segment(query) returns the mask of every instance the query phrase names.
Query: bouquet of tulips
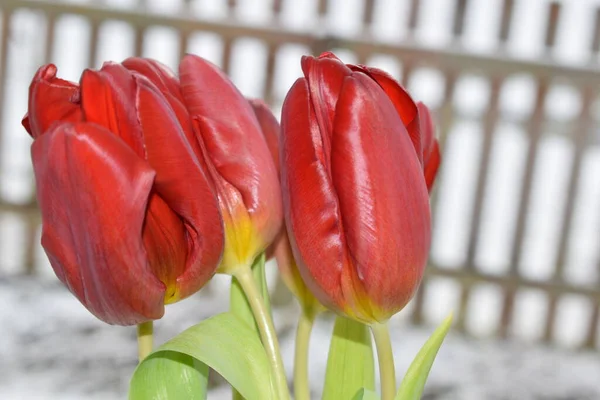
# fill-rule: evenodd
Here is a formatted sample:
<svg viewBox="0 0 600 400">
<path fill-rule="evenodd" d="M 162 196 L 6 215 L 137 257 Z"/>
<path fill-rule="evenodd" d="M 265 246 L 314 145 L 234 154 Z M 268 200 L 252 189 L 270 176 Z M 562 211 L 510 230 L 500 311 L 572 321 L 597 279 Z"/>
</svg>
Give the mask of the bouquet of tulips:
<svg viewBox="0 0 600 400">
<path fill-rule="evenodd" d="M 34 140 L 31 152 L 43 222 L 42 244 L 57 276 L 91 313 L 108 324 L 138 326 L 139 364 L 132 376 L 129 399 L 205 399 L 209 369 L 215 370 L 232 385 L 234 398 L 287 400 L 291 395 L 271 314 L 264 267 L 266 258 L 275 257 L 282 277 L 301 305 L 297 334 L 292 387 L 296 400 L 310 399 L 308 349 L 313 321 L 327 309 L 337 314 L 328 357 L 323 399 L 378 399 L 371 334 L 374 338 L 379 366 L 382 399 L 419 399 L 434 358 L 451 323 L 448 317 L 423 346 L 398 388 L 387 321 L 407 304 L 419 286 L 427 261 L 431 237 L 429 194 L 441 159 L 428 107 L 414 101 L 394 79 L 380 69 L 342 63 L 334 54 L 302 57 L 303 76 L 290 89 L 283 106 L 280 124 L 263 101 L 245 99 L 222 71 L 202 58 L 188 54 L 180 63 L 178 76 L 154 60 L 133 57 L 119 64 L 106 62 L 99 71 L 85 70 L 78 84 L 59 79 L 55 65 L 41 66 L 30 85 L 28 112 L 22 123 Z M 152 321 L 163 317 L 166 304 L 180 301 L 200 290 L 216 272 L 232 276 L 229 311 L 200 322 L 153 350 Z"/>
</svg>

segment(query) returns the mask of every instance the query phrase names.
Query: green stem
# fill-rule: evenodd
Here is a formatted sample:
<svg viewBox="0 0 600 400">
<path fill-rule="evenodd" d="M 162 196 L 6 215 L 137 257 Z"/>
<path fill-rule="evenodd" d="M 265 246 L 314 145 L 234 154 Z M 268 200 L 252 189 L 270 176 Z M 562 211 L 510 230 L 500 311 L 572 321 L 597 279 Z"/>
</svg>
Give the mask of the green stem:
<svg viewBox="0 0 600 400">
<path fill-rule="evenodd" d="M 234 275 L 239 282 L 247 298 L 251 308 L 260 333 L 262 342 L 270 362 L 278 395 L 278 399 L 285 400 L 290 398 L 287 382 L 275 329 L 268 310 L 265 305 L 253 276 L 251 269 L 248 267 L 242 267 L 237 270 Z"/>
<path fill-rule="evenodd" d="M 373 334 L 377 351 L 379 368 L 382 400 L 393 400 L 395 396 L 396 388 L 395 368 L 389 331 L 387 324 L 374 323 L 370 326 Z"/>
<path fill-rule="evenodd" d="M 315 313 L 313 312 L 303 310 L 299 320 L 296 334 L 294 364 L 294 390 L 295 400 L 310 400 L 310 390 L 308 374 L 308 363 L 309 343 L 315 317 Z"/>
<path fill-rule="evenodd" d="M 153 321 L 149 321 L 137 325 L 138 356 L 140 362 L 144 360 L 152 351 L 153 347 Z"/>
</svg>

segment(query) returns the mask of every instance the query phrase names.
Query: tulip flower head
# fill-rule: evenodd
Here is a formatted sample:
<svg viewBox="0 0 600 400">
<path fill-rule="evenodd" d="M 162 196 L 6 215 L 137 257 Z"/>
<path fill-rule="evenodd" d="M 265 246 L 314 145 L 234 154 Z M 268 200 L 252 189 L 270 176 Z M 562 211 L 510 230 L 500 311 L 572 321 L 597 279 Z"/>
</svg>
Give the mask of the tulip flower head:
<svg viewBox="0 0 600 400">
<path fill-rule="evenodd" d="M 363 66 L 345 65 L 330 52 L 317 57 L 303 57 L 302 64 L 304 77 L 297 80 L 286 97 L 282 113 L 282 142 L 281 155 L 283 200 L 286 223 L 298 269 L 307 286 L 322 303 L 333 310 L 365 323 L 384 322 L 406 305 L 418 288 L 427 260 L 431 237 L 428 189 L 432 186 L 440 159 L 429 112 L 425 106 L 416 104 L 399 84 L 384 72 Z"/>
<path fill-rule="evenodd" d="M 193 120 L 195 133 L 201 145 L 205 162 L 218 198 L 225 228 L 225 248 L 219 272 L 232 274 L 240 267 L 250 266 L 257 255 L 264 251 L 274 239 L 280 229 L 283 220 L 280 187 L 277 171 L 257 118 L 250 104 L 235 87 L 222 71 L 209 62 L 195 56 L 187 55 L 180 64 L 181 91 L 184 103 Z"/>
<path fill-rule="evenodd" d="M 129 325 L 159 318 L 164 314 L 164 304 L 174 302 L 195 293 L 213 276 L 220 261 L 224 244 L 223 225 L 217 199 L 202 161 L 202 156 L 192 129 L 192 122 L 182 100 L 179 81 L 163 66 L 151 60 L 133 58 L 121 64 L 107 63 L 98 71 L 85 70 L 78 85 L 56 77 L 56 66 L 49 64 L 39 69 L 30 86 L 28 114 L 22 123 L 34 139 L 31 151 L 37 188 L 37 197 L 43 220 L 42 244 L 58 277 L 93 314 L 107 323 Z"/>
</svg>

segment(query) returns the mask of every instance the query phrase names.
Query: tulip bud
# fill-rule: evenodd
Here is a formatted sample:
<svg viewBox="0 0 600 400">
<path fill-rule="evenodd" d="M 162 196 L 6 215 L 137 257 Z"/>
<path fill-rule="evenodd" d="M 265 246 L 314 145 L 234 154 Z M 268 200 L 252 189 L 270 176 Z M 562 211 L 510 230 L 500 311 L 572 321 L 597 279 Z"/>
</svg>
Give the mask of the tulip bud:
<svg viewBox="0 0 600 400">
<path fill-rule="evenodd" d="M 256 256 L 266 249 L 276 236 L 282 224 L 282 212 L 280 187 L 276 169 L 252 107 L 231 82 L 216 66 L 197 56 L 187 55 L 180 64 L 181 91 L 184 103 L 194 122 L 194 130 L 204 155 L 204 161 L 217 194 L 225 228 L 225 249 L 219 272 L 232 274 L 239 268 L 251 265 Z"/>
<path fill-rule="evenodd" d="M 424 106 L 418 107 L 401 87 L 386 74 L 361 66 L 346 66 L 329 52 L 318 58 L 304 57 L 301 64 L 305 76 L 297 80 L 285 99 L 282 115 L 282 189 L 286 223 L 298 269 L 305 283 L 320 302 L 335 311 L 365 323 L 384 322 L 406 305 L 418 288 L 426 263 L 431 237 L 428 185 L 424 175 L 429 171 L 431 184 L 440 158 L 433 155 L 437 148 L 430 119 L 421 124 L 420 117 L 426 113 Z"/>
<path fill-rule="evenodd" d="M 192 142 L 191 119 L 172 107 L 171 102 L 153 82 L 154 77 L 131 71 L 122 65 L 107 63 L 98 71 L 85 70 L 78 85 L 56 78 L 56 67 L 50 65 L 40 68 L 30 87 L 29 110 L 23 124 L 35 140 L 32 146 L 32 157 L 43 224 L 42 244 L 58 277 L 93 314 L 107 323 L 129 325 L 159 318 L 164 314 L 164 305 L 185 298 L 200 289 L 213 275 L 220 261 L 223 245 L 223 227 L 217 200 Z"/>
</svg>

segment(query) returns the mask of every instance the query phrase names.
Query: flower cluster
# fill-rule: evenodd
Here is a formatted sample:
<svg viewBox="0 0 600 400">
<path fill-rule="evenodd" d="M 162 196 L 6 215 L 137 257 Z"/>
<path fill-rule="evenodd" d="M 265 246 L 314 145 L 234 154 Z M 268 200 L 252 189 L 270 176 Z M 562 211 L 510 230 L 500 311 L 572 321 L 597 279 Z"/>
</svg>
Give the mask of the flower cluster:
<svg viewBox="0 0 600 400">
<path fill-rule="evenodd" d="M 110 324 L 133 325 L 162 318 L 166 304 L 181 300 L 200 290 L 216 272 L 242 278 L 262 252 L 275 256 L 283 279 L 301 303 L 304 313 L 312 315 L 326 309 L 363 324 L 383 324 L 406 305 L 417 290 L 426 265 L 431 237 L 429 196 L 441 158 L 430 113 L 425 104 L 415 103 L 401 85 L 383 71 L 361 65 L 346 65 L 331 53 L 301 58 L 303 74 L 291 87 L 283 105 L 281 124 L 262 101 L 245 99 L 223 72 L 202 58 L 188 54 L 181 62 L 177 76 L 157 61 L 134 57 L 119 63 L 105 63 L 100 70 L 85 70 L 78 84 L 57 78 L 57 68 L 52 64 L 40 67 L 30 86 L 28 112 L 22 123 L 34 140 L 31 152 L 43 225 L 42 243 L 56 275 L 86 308 L 98 318 Z"/>
</svg>

